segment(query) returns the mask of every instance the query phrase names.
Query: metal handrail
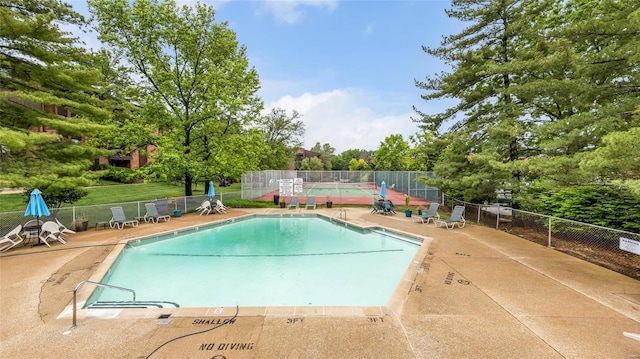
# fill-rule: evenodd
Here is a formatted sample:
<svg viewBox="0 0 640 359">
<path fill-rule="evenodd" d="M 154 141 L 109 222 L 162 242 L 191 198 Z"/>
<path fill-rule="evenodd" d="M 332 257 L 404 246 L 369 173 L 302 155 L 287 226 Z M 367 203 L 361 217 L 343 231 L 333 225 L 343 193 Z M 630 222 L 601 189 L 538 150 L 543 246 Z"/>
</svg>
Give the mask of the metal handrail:
<svg viewBox="0 0 640 359">
<path fill-rule="evenodd" d="M 342 219 L 346 220 L 346 209 L 340 208 L 334 213 L 334 214 L 331 219 L 335 219 L 337 215 L 338 217 L 338 219 Z M 344 214 L 344 219 L 343 217 Z"/>
<path fill-rule="evenodd" d="M 102 287 L 127 291 L 131 292 L 133 296 L 133 302 L 137 301 L 136 300 L 136 295 L 134 290 L 127 288 L 115 286 L 107 284 L 100 283 L 87 280 L 79 282 L 74 289 L 73 294 L 73 322 L 72 329 L 77 327 L 76 323 L 77 293 L 78 289 L 83 285 L 87 283 Z"/>
</svg>

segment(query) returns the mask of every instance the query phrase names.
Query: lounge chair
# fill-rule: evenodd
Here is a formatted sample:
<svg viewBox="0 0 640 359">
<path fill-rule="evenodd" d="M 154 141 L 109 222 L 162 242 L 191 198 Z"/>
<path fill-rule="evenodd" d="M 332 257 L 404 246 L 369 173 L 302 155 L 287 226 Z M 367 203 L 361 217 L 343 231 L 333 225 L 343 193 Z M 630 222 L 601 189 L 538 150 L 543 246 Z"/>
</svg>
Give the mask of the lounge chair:
<svg viewBox="0 0 640 359">
<path fill-rule="evenodd" d="M 216 205 L 214 208 L 217 212 L 222 214 L 226 213 L 227 208 L 226 208 L 220 200 L 216 200 Z"/>
<path fill-rule="evenodd" d="M 73 234 L 77 233 L 74 231 L 69 229 L 65 226 L 56 218 L 55 219 L 55 220 L 59 227 L 61 234 L 62 235 Z"/>
<path fill-rule="evenodd" d="M 155 202 L 156 207 L 157 211 L 160 216 L 169 216 L 170 218 L 169 205 L 169 201 L 166 199 L 162 198 L 160 199 L 156 199 Z"/>
<path fill-rule="evenodd" d="M 19 224 L 18 226 L 5 235 L 0 239 L 0 252 L 6 251 L 10 249 L 24 241 L 24 238 L 19 235 L 22 230 L 22 225 Z"/>
<path fill-rule="evenodd" d="M 453 229 L 456 224 L 457 224 L 459 228 L 463 228 L 465 226 L 466 222 L 463 216 L 465 207 L 461 205 L 457 205 L 459 206 L 455 206 L 450 218 L 446 219 L 439 219 L 433 222 L 440 228 L 440 224 L 444 224 L 449 229 Z M 449 228 L 449 224 L 452 226 Z"/>
<path fill-rule="evenodd" d="M 137 227 L 139 224 L 138 220 L 126 218 L 124 211 L 122 207 L 111 207 L 112 217 L 109 222 L 110 228 L 116 227 L 121 231 L 126 225 L 130 225 L 133 227 Z"/>
<path fill-rule="evenodd" d="M 213 209 L 210 201 L 208 200 L 204 200 L 199 207 L 196 208 L 196 211 L 198 211 L 200 216 L 206 213 L 208 216 L 212 210 Z"/>
<path fill-rule="evenodd" d="M 311 207 L 311 208 L 316 209 L 315 196 L 309 196 L 306 203 L 305 208 L 308 209 Z"/>
<path fill-rule="evenodd" d="M 293 208 L 298 208 L 299 206 L 298 201 L 298 197 L 292 195 L 290 203 L 288 204 L 288 208 L 295 207 Z"/>
<path fill-rule="evenodd" d="M 145 222 L 151 221 L 153 223 L 158 223 L 160 219 L 164 219 L 162 220 L 167 221 L 171 220 L 169 215 L 160 215 L 157 208 L 155 203 L 146 203 L 145 206 L 147 212 L 146 213 L 143 218 Z"/>
<path fill-rule="evenodd" d="M 431 203 L 429 208 L 425 211 L 423 210 L 421 215 L 416 217 L 416 223 L 419 219 L 422 223 L 429 223 L 429 221 L 433 221 L 435 225 L 435 221 L 440 219 L 440 217 L 437 211 L 439 206 L 439 203 Z"/>
<path fill-rule="evenodd" d="M 60 226 L 56 222 L 52 221 L 48 221 L 43 223 L 40 232 L 39 239 L 43 242 L 49 247 L 51 247 L 49 241 L 56 240 L 66 245 L 66 241 L 61 237 L 62 233 L 60 230 Z"/>
</svg>

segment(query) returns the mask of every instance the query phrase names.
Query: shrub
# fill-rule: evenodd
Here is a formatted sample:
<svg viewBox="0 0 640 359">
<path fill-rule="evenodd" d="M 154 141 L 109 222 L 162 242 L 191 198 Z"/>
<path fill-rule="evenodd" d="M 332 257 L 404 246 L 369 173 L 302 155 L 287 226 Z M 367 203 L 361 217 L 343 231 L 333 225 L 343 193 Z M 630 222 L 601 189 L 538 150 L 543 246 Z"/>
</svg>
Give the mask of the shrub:
<svg viewBox="0 0 640 359">
<path fill-rule="evenodd" d="M 640 232 L 640 212 L 636 209 L 640 208 L 640 202 L 628 194 L 616 188 L 601 186 L 584 186 L 563 189 L 558 192 L 547 195 L 541 195 L 539 199 L 539 212 L 561 218 L 634 232 Z"/>
<path fill-rule="evenodd" d="M 101 179 L 114 181 L 126 184 L 135 183 L 139 177 L 136 171 L 132 170 L 128 168 L 111 166 L 107 166 L 107 173 Z"/>
<path fill-rule="evenodd" d="M 232 200 L 225 200 L 224 203 L 225 206 L 233 208 L 269 208 L 274 207 L 273 201 L 259 201 L 244 199 L 234 199 Z"/>
<path fill-rule="evenodd" d="M 54 192 L 50 192 L 46 189 L 43 190 L 42 197 L 46 204 L 51 208 L 60 208 L 64 204 L 72 204 L 76 202 L 87 195 L 88 193 L 85 189 L 72 188 L 68 188 Z M 30 195 L 33 189 L 34 188 L 26 188 L 23 193 L 24 198 L 26 203 L 28 203 L 30 199 Z"/>
</svg>

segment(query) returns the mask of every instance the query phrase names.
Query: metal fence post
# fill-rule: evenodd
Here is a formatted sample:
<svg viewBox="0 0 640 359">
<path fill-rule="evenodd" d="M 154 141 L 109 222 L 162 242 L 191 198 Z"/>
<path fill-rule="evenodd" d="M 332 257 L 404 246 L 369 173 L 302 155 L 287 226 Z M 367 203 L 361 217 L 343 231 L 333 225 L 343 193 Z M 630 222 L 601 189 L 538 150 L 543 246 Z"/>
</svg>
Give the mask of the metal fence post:
<svg viewBox="0 0 640 359">
<path fill-rule="evenodd" d="M 552 227 L 551 229 L 552 223 L 552 217 L 549 217 L 548 228 L 548 247 L 551 247 L 551 243 Z"/>
</svg>

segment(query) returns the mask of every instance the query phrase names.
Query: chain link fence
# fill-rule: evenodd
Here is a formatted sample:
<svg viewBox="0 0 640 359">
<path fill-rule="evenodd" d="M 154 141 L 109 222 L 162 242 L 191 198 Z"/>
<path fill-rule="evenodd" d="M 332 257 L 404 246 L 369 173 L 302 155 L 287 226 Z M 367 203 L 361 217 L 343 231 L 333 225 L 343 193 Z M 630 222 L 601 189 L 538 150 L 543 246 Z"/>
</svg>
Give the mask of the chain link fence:
<svg viewBox="0 0 640 359">
<path fill-rule="evenodd" d="M 425 184 L 419 181 L 420 178 L 430 178 L 434 177 L 431 172 L 409 171 L 294 171 L 267 170 L 269 171 L 257 171 L 245 173 L 242 178 L 242 198 L 249 199 L 257 199 L 279 190 L 279 179 L 289 179 L 302 178 L 305 184 L 322 183 L 374 184 L 379 188 L 383 180 L 388 187 L 411 196 L 433 202 L 439 201 L 440 195 L 439 189 Z M 337 187 L 337 196 L 341 196 Z"/>
<path fill-rule="evenodd" d="M 108 222 L 112 217 L 110 207 L 122 207 L 127 218 L 141 218 L 146 214 L 145 203 L 159 202 L 158 198 L 146 201 L 125 202 L 86 206 L 63 207 L 58 209 L 50 209 L 51 215 L 47 217 L 41 217 L 40 220 L 45 221 L 57 219 L 64 225 L 69 228 L 75 228 L 76 219 L 85 218 L 88 220 L 88 228 L 95 228 L 99 222 Z M 169 199 L 161 199 L 168 214 L 175 216 L 174 211 L 179 210 L 183 213 L 193 212 L 205 200 L 210 199 L 205 195 L 200 195 L 196 196 L 191 196 L 173 197 Z M 24 211 L 0 212 L 0 237 L 13 229 L 19 224 L 24 224 L 28 221 L 34 219 L 32 216 L 24 217 Z M 239 199 L 241 196 L 241 192 L 227 192 L 215 194 L 214 200 L 220 200 L 224 203 L 227 200 Z M 159 213 L 164 213 L 163 208 L 158 208 Z"/>
<path fill-rule="evenodd" d="M 495 228 L 518 236 L 522 238 L 563 252 L 636 279 L 640 279 L 640 254 L 635 250 L 640 250 L 640 234 L 593 225 L 536 213 L 514 209 L 506 205 L 494 204 L 474 204 L 443 195 L 441 203 L 449 210 L 456 205 L 465 205 L 465 217 L 467 221 Z"/>
</svg>

